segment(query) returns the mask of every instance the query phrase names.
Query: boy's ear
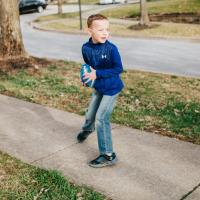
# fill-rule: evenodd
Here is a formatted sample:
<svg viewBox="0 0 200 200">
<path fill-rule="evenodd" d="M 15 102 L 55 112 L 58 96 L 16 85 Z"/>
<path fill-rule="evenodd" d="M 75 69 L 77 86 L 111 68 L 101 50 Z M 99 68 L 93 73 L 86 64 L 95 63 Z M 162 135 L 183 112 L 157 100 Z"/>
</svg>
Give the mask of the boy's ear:
<svg viewBox="0 0 200 200">
<path fill-rule="evenodd" d="M 90 28 L 86 28 L 87 33 L 91 36 L 92 34 L 92 30 Z"/>
</svg>

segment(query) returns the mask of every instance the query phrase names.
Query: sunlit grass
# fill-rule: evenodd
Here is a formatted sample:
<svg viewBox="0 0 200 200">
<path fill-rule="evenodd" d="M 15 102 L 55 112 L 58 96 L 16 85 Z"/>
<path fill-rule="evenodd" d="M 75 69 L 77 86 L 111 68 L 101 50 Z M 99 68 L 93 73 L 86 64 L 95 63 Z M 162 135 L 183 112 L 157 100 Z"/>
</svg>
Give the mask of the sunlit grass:
<svg viewBox="0 0 200 200">
<path fill-rule="evenodd" d="M 166 13 L 198 13 L 200 10 L 200 1 L 198 0 L 162 0 L 158 1 L 148 2 L 148 10 L 149 14 Z M 139 4 L 133 4 L 135 5 L 130 4 L 129 5 L 125 5 L 120 7 L 106 10 L 101 12 L 103 14 L 109 17 L 115 18 L 134 17 L 138 16 L 140 15 Z"/>
<path fill-rule="evenodd" d="M 110 29 L 111 35 L 125 36 L 150 37 L 167 37 L 171 38 L 178 37 L 189 38 L 200 39 L 200 29 L 199 25 L 195 24 L 187 24 L 165 23 L 154 23 L 158 25 L 153 28 L 141 30 L 136 30 L 130 29 L 130 26 L 136 24 L 137 22 L 130 21 L 130 22 L 122 24 L 123 23 L 112 23 L 111 21 Z M 68 33 L 68 32 L 75 33 L 80 33 L 80 28 L 79 20 L 77 19 L 70 19 L 66 20 L 61 20 L 53 21 L 45 23 L 38 24 L 38 27 L 45 29 L 50 30 L 60 31 Z M 87 21 L 83 20 L 83 31 L 82 30 L 81 33 L 87 33 L 84 30 L 86 27 L 86 22 Z"/>
<path fill-rule="evenodd" d="M 117 22 L 110 19 L 111 25 L 110 30 L 111 34 L 119 36 L 144 37 L 151 37 L 186 38 L 200 39 L 200 28 L 198 24 L 193 24 L 167 23 L 157 22 L 151 23 L 157 25 L 152 28 L 147 29 L 139 30 L 130 29 L 131 26 L 137 24 L 137 21 L 128 21 Z M 77 12 L 75 13 L 67 13 L 60 15 L 55 14 L 41 17 L 36 20 L 38 22 L 37 26 L 44 29 L 51 30 L 60 31 L 68 33 L 83 33 L 83 31 L 80 31 L 80 24 L 78 16 L 80 14 Z M 149 14 L 168 13 L 200 13 L 200 0 L 160 0 L 158 1 L 152 1 L 148 2 Z M 139 4 L 131 4 L 127 5 L 121 5 L 120 7 L 109 9 L 101 12 L 111 18 L 121 18 L 139 16 Z M 87 21 L 83 20 L 83 27 L 86 28 L 86 22 Z"/>
<path fill-rule="evenodd" d="M 24 163 L 0 151 L 0 199 L 4 200 L 15 200 L 19 199 L 28 200 L 38 199 L 53 200 L 53 199 L 58 200 L 70 199 L 95 200 L 101 200 L 105 199 L 105 197 L 91 189 L 86 187 L 81 187 L 65 179 L 63 175 L 57 171 L 41 169 Z"/>
<path fill-rule="evenodd" d="M 200 79 L 179 77 L 174 76 L 129 70 L 122 73 L 122 78 L 125 84 L 125 88 L 119 96 L 118 103 L 114 112 L 111 118 L 113 122 L 136 128 L 160 133 L 186 139 L 200 144 Z M 23 69 L 7 73 L 5 72 L 1 74 L 0 85 L 0 91 L 1 93 L 13 96 L 29 101 L 49 106 L 83 115 L 88 105 L 92 90 L 88 88 L 83 87 L 80 81 L 79 74 L 80 64 L 69 62 L 63 62 L 61 61 L 35 71 L 30 69 L 27 70 Z"/>
</svg>

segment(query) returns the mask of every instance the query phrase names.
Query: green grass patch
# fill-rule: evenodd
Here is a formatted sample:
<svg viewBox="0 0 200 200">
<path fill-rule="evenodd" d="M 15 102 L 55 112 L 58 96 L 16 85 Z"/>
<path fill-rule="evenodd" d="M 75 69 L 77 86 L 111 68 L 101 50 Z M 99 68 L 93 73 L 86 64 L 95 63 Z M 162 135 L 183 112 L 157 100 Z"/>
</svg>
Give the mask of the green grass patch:
<svg viewBox="0 0 200 200">
<path fill-rule="evenodd" d="M 125 84 L 125 88 L 120 94 L 116 108 L 113 113 L 111 118 L 112 122 L 118 123 L 138 129 L 151 131 L 182 138 L 200 145 L 200 79 L 182 77 L 137 71 L 131 70 L 127 70 L 122 74 L 122 78 Z M 83 87 L 80 81 L 79 72 L 81 65 L 73 62 L 67 62 L 59 61 L 51 64 L 38 70 L 24 69 L 15 70 L 12 72 L 2 72 L 0 76 L 0 92 L 26 100 L 37 103 L 76 113 L 82 115 L 84 114 L 90 100 L 92 91 L 91 89 Z"/>
<path fill-rule="evenodd" d="M 97 0 L 81 0 L 81 3 L 84 4 L 98 4 L 100 2 Z"/>
<path fill-rule="evenodd" d="M 162 0 L 158 1 L 147 2 L 148 8 L 149 15 L 150 14 L 171 13 L 199 13 L 200 7 L 200 1 L 198 0 Z M 139 4 L 133 4 L 135 5 L 128 4 L 130 5 L 127 5 L 116 8 L 103 11 L 101 13 L 109 17 L 116 18 L 135 17 L 140 15 L 140 13 Z"/>
<path fill-rule="evenodd" d="M 100 2 L 97 0 L 81 0 L 81 4 L 84 5 L 82 4 L 88 5 L 89 3 L 89 5 L 93 4 L 97 4 Z M 63 0 L 63 4 L 76 4 L 77 5 L 78 4 L 78 0 Z"/>
<path fill-rule="evenodd" d="M 157 22 L 151 22 L 154 26 L 153 28 L 138 30 L 131 29 L 132 26 L 138 24 L 138 22 L 129 20 L 119 22 L 113 21 L 111 18 L 110 23 L 110 29 L 111 35 L 135 37 L 158 37 L 177 38 L 175 37 L 183 38 L 187 38 L 200 39 L 200 29 L 198 24 L 165 23 Z M 37 24 L 36 23 L 37 27 L 48 30 L 59 31 L 69 33 L 83 33 L 83 31 L 80 31 L 80 24 L 78 16 L 78 13 L 65 13 L 67 14 L 59 15 L 57 14 L 46 16 L 41 17 L 36 20 Z M 168 0 L 163 0 L 161 1 L 156 1 L 150 2 L 149 9 L 150 14 L 162 13 L 185 12 L 199 12 L 200 8 L 200 1 L 192 0 L 191 1 L 185 0 L 174 1 Z M 139 4 L 133 5 L 123 5 L 113 9 L 109 9 L 102 12 L 108 17 L 121 18 L 139 16 Z M 87 28 L 86 27 L 86 20 L 83 20 L 83 29 Z"/>
<path fill-rule="evenodd" d="M 200 124 L 200 104 L 195 102 L 184 102 L 173 100 L 171 100 L 167 105 L 160 110 L 159 115 L 163 117 L 163 118 L 170 126 L 169 128 L 173 131 L 179 134 L 179 132 L 180 132 L 185 135 L 190 134 L 188 135 L 193 136 L 197 138 L 200 137 L 200 126 L 197 126 L 197 124 Z"/>
<path fill-rule="evenodd" d="M 61 173 L 53 170 L 46 170 L 35 167 L 24 163 L 4 153 L 0 152 L 0 199 L 16 200 L 17 199 L 31 200 L 35 199 L 46 200 L 65 200 L 63 199 L 75 200 L 79 199 L 86 200 L 102 200 L 106 197 L 102 195 L 89 188 L 77 185 L 73 183 L 66 180 Z"/>
<path fill-rule="evenodd" d="M 70 18 L 73 18 L 78 16 L 79 14 L 79 12 L 74 12 L 72 13 L 67 13 L 59 14 L 55 14 L 44 16 L 42 16 L 38 18 L 35 20 L 33 21 L 36 22 L 41 22 L 55 20 Z"/>
</svg>

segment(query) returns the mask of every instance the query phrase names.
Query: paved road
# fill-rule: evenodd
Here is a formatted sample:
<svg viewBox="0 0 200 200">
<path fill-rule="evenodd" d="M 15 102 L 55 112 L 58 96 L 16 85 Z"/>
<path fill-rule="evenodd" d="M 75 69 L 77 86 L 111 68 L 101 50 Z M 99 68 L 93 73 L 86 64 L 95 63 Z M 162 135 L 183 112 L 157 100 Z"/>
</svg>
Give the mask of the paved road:
<svg viewBox="0 0 200 200">
<path fill-rule="evenodd" d="M 111 37 L 110 40 L 114 42 L 118 46 L 122 56 L 125 69 L 136 69 L 148 71 L 167 73 L 188 76 L 195 76 L 200 77 L 200 58 L 199 54 L 200 50 L 200 43 L 192 41 L 181 41 L 162 39 L 123 38 L 119 37 Z M 83 62 L 81 56 L 81 51 L 80 53 L 81 45 L 89 38 L 85 35 L 80 35 L 46 32 L 32 29 L 27 23 L 41 15 L 37 13 L 32 14 L 24 15 L 21 16 L 21 23 L 25 47 L 29 53 L 35 56 L 70 60 L 74 61 Z M 66 6 L 64 10 L 70 12 L 77 11 L 78 7 L 72 5 L 70 6 Z M 51 5 L 44 14 L 49 14 L 57 11 Z M 83 6 L 83 10 L 100 8 L 96 5 L 94 6 Z"/>
</svg>

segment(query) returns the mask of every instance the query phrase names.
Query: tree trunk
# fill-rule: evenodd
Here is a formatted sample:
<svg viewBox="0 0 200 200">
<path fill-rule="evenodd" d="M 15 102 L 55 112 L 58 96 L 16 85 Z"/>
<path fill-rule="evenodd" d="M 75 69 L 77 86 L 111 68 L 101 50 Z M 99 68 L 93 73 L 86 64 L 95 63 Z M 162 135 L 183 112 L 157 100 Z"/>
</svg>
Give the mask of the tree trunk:
<svg viewBox="0 0 200 200">
<path fill-rule="evenodd" d="M 149 26 L 150 23 L 148 13 L 147 5 L 146 0 L 140 0 L 140 12 L 141 14 L 140 19 L 140 23 L 139 24 L 143 26 Z"/>
<path fill-rule="evenodd" d="M 63 4 L 62 0 L 58 0 L 58 14 L 62 14 L 63 13 L 62 6 L 62 2 Z"/>
<path fill-rule="evenodd" d="M 23 57 L 28 57 L 28 56 L 25 51 L 22 39 L 21 31 L 20 26 L 19 17 L 18 0 L 0 0 L 0 60 L 13 59 L 17 59 Z"/>
</svg>

